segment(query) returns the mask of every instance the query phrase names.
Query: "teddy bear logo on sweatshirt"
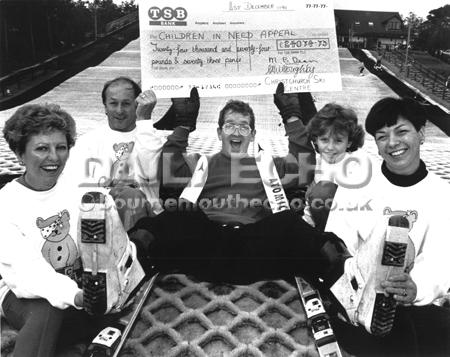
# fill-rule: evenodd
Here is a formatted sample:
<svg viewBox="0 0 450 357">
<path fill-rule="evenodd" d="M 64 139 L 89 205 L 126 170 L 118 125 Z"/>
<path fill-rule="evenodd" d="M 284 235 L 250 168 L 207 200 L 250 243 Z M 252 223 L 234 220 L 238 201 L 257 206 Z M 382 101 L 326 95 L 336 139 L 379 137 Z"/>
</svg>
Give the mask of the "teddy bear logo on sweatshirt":
<svg viewBox="0 0 450 357">
<path fill-rule="evenodd" d="M 77 248 L 74 241 L 69 233 L 70 229 L 70 213 L 66 210 L 63 211 L 46 219 L 40 217 L 36 219 L 36 224 L 40 231 L 42 237 L 45 241 L 42 247 L 41 251 L 44 257 L 55 270 L 58 270 L 67 267 L 73 266 L 78 254 Z"/>
<path fill-rule="evenodd" d="M 130 168 L 128 162 L 128 160 L 134 147 L 134 142 L 129 142 L 127 143 L 122 143 L 114 144 L 113 147 L 115 154 L 114 153 L 115 160 L 112 166 L 111 178 L 120 180 L 124 180 L 128 179 Z"/>
</svg>

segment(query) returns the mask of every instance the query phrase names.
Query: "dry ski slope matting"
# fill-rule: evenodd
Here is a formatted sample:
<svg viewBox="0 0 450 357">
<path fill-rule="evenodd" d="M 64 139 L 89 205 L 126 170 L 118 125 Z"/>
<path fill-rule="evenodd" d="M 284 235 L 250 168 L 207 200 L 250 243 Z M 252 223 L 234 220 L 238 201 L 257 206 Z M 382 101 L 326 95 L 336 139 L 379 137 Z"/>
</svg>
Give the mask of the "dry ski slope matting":
<svg viewBox="0 0 450 357">
<path fill-rule="evenodd" d="M 214 356 L 249 357 L 270 356 L 275 357 L 299 356 L 312 357 L 318 355 L 296 287 L 285 280 L 261 281 L 248 285 L 215 284 L 200 281 L 182 274 L 172 274 L 159 277 L 141 313 L 140 317 L 120 355 L 128 357 L 135 356 L 194 357 Z"/>
</svg>

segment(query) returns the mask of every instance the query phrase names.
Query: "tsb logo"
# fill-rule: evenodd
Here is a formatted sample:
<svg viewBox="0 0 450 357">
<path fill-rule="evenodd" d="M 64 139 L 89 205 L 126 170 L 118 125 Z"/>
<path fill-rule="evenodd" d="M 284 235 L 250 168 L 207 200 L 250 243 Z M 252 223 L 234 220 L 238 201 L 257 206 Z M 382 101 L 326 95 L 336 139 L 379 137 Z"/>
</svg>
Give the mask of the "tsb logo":
<svg viewBox="0 0 450 357">
<path fill-rule="evenodd" d="M 155 7 L 151 7 L 148 11 L 148 14 L 151 20 L 158 20 L 167 21 L 174 20 L 181 21 L 187 18 L 187 10 L 182 7 L 178 7 L 174 9 L 173 9 L 169 7 L 165 7 L 161 9 L 158 7 L 153 6 Z"/>
</svg>

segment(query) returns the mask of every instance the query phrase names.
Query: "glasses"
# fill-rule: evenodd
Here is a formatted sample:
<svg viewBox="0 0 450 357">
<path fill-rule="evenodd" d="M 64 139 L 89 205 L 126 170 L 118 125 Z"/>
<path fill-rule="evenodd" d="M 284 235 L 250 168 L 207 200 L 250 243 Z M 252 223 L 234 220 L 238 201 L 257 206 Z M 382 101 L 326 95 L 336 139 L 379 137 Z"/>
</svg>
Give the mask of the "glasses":
<svg viewBox="0 0 450 357">
<path fill-rule="evenodd" d="M 251 135 L 250 134 L 252 130 L 251 127 L 247 124 L 241 124 L 225 123 L 222 127 L 223 132 L 227 135 L 229 135 L 233 134 L 236 130 L 237 129 L 240 135 L 245 136 Z"/>
</svg>

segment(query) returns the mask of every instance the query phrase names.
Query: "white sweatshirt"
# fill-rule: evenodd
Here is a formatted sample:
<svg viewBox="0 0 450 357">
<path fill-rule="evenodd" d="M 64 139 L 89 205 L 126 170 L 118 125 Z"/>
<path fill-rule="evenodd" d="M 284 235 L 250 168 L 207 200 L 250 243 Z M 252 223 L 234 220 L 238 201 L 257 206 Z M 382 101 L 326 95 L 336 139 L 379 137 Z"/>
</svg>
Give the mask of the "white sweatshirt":
<svg viewBox="0 0 450 357">
<path fill-rule="evenodd" d="M 430 304 L 436 299 L 443 296 L 450 287 L 450 260 L 448 256 L 450 250 L 448 202 L 450 195 L 450 185 L 430 172 L 420 181 L 408 187 L 395 185 L 386 178 L 378 165 L 374 169 L 372 177 L 367 185 L 358 189 L 338 188 L 325 230 L 333 232 L 343 239 L 352 254 L 357 254 L 359 244 L 364 240 L 373 239 L 384 239 L 380 234 L 380 227 L 386 227 L 389 216 L 396 214 L 404 215 L 410 222 L 410 238 L 414 244 L 415 250 L 415 257 L 414 266 L 409 274 L 417 286 L 417 296 L 413 305 L 425 305 Z"/>
<path fill-rule="evenodd" d="M 88 191 L 90 187 L 108 187 L 111 180 L 115 180 L 127 183 L 136 183 L 144 193 L 147 199 L 152 205 L 155 214 L 162 211 L 159 201 L 159 182 L 157 178 L 158 163 L 165 137 L 153 128 L 153 121 L 149 120 L 136 122 L 136 128 L 129 132 L 121 132 L 110 129 L 108 125 L 103 126 L 81 136 L 77 141 L 71 153 L 63 175 L 68 177 L 73 183 L 75 179 Z"/>
<path fill-rule="evenodd" d="M 74 190 L 66 187 L 64 183 L 59 182 L 51 189 L 47 191 L 33 191 L 14 180 L 3 187 L 0 191 L 0 274 L 2 278 L 0 282 L 0 308 L 7 292 L 11 289 L 18 298 L 44 298 L 57 308 L 63 309 L 74 305 L 74 297 L 80 290 L 75 282 L 69 276 L 56 272 L 56 268 L 69 274 L 72 267 L 79 255 L 76 245 L 79 195 Z"/>
</svg>

